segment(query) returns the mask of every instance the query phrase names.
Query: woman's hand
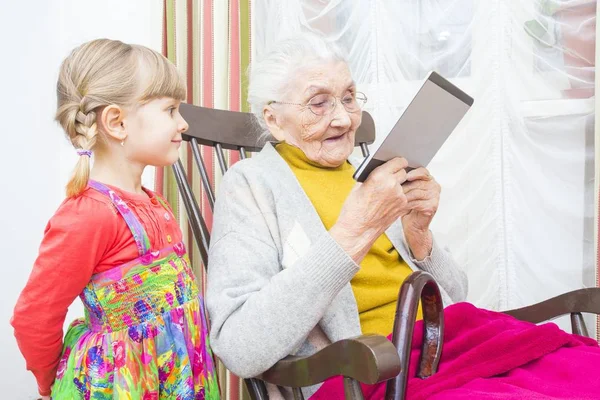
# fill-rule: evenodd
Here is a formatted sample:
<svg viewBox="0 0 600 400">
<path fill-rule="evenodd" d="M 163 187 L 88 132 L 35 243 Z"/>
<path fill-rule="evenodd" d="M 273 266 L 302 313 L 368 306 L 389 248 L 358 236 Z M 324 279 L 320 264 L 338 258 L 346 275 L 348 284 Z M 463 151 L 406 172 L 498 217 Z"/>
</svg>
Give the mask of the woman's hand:
<svg viewBox="0 0 600 400">
<path fill-rule="evenodd" d="M 402 185 L 404 193 L 407 199 L 408 203 L 409 212 L 402 216 L 402 220 L 404 232 L 407 242 L 414 256 L 417 260 L 421 260 L 430 255 L 433 244 L 433 240 L 429 227 L 432 220 L 438 209 L 441 190 L 441 187 L 429 173 L 426 168 L 418 168 L 411 171 L 407 174 L 406 182 Z"/>
<path fill-rule="evenodd" d="M 41 396 L 40 400 L 51 400 L 51 397 L 49 396 Z"/>
<path fill-rule="evenodd" d="M 402 185 L 407 180 L 407 174 L 405 170 L 408 164 L 405 158 L 395 158 L 376 168 L 369 176 L 364 183 L 355 186 L 344 203 L 336 224 L 330 230 L 330 234 L 353 259 L 358 264 L 362 260 L 378 237 L 395 221 L 410 211 L 408 199 L 404 192 Z"/>
</svg>

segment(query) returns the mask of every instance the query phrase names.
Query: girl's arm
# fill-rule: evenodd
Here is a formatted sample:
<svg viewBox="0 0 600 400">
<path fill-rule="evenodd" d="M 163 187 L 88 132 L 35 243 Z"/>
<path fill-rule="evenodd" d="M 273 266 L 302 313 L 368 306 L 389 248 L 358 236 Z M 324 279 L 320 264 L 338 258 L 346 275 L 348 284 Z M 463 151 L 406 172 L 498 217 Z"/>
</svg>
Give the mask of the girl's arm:
<svg viewBox="0 0 600 400">
<path fill-rule="evenodd" d="M 68 308 L 77 296 L 81 293 L 107 249 L 113 244 L 116 225 L 116 217 L 106 205 L 90 198 L 67 199 L 47 224 L 39 252 L 28 281 L 17 302 L 11 322 L 20 349 L 26 361 L 27 369 L 33 372 L 37 380 L 40 395 L 50 395 L 51 387 L 54 381 L 63 345 L 63 327 Z"/>
</svg>

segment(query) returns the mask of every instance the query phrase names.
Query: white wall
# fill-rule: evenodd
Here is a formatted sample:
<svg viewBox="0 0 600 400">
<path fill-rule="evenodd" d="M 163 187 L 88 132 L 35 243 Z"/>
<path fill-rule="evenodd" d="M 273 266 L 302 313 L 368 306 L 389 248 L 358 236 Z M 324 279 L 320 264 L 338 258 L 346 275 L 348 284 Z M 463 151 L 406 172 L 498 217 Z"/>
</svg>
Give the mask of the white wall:
<svg viewBox="0 0 600 400">
<path fill-rule="evenodd" d="M 3 257 L 0 266 L 0 398 L 13 400 L 32 399 L 38 394 L 33 376 L 25 369 L 25 364 L 17 347 L 9 322 L 15 302 L 29 275 L 46 223 L 62 200 L 65 185 L 77 157 L 53 118 L 56 104 L 55 89 L 58 68 L 61 61 L 73 47 L 85 41 L 100 37 L 104 37 L 142 44 L 161 51 L 162 2 L 158 0 L 105 0 L 101 2 L 89 0 L 42 0 L 18 1 L 0 0 L 0 40 L 2 51 L 0 73 L 3 91 L 0 100 L 1 141 L 0 150 L 0 249 Z M 81 306 L 78 304 L 71 309 L 66 324 L 75 316 L 81 315 Z M 145 175 L 145 183 L 152 180 Z"/>
</svg>

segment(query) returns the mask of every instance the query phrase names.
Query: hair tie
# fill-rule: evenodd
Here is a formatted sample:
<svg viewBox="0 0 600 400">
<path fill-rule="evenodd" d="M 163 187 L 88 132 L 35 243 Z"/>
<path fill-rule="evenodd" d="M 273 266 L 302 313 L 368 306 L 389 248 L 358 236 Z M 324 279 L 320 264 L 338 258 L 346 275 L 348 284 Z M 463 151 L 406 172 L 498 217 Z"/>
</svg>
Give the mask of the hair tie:
<svg viewBox="0 0 600 400">
<path fill-rule="evenodd" d="M 84 150 L 80 149 L 76 151 L 79 156 L 86 156 L 91 157 L 92 153 L 92 151 L 90 150 Z"/>
</svg>

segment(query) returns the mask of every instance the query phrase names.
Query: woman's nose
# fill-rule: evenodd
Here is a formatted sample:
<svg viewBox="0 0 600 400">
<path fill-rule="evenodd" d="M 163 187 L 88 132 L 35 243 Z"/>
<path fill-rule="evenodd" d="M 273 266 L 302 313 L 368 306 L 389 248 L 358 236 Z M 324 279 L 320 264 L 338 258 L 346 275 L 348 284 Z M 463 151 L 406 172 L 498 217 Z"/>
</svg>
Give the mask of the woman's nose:
<svg viewBox="0 0 600 400">
<path fill-rule="evenodd" d="M 340 102 L 334 109 L 332 115 L 331 126 L 338 127 L 349 127 L 351 123 L 350 115 Z"/>
</svg>

